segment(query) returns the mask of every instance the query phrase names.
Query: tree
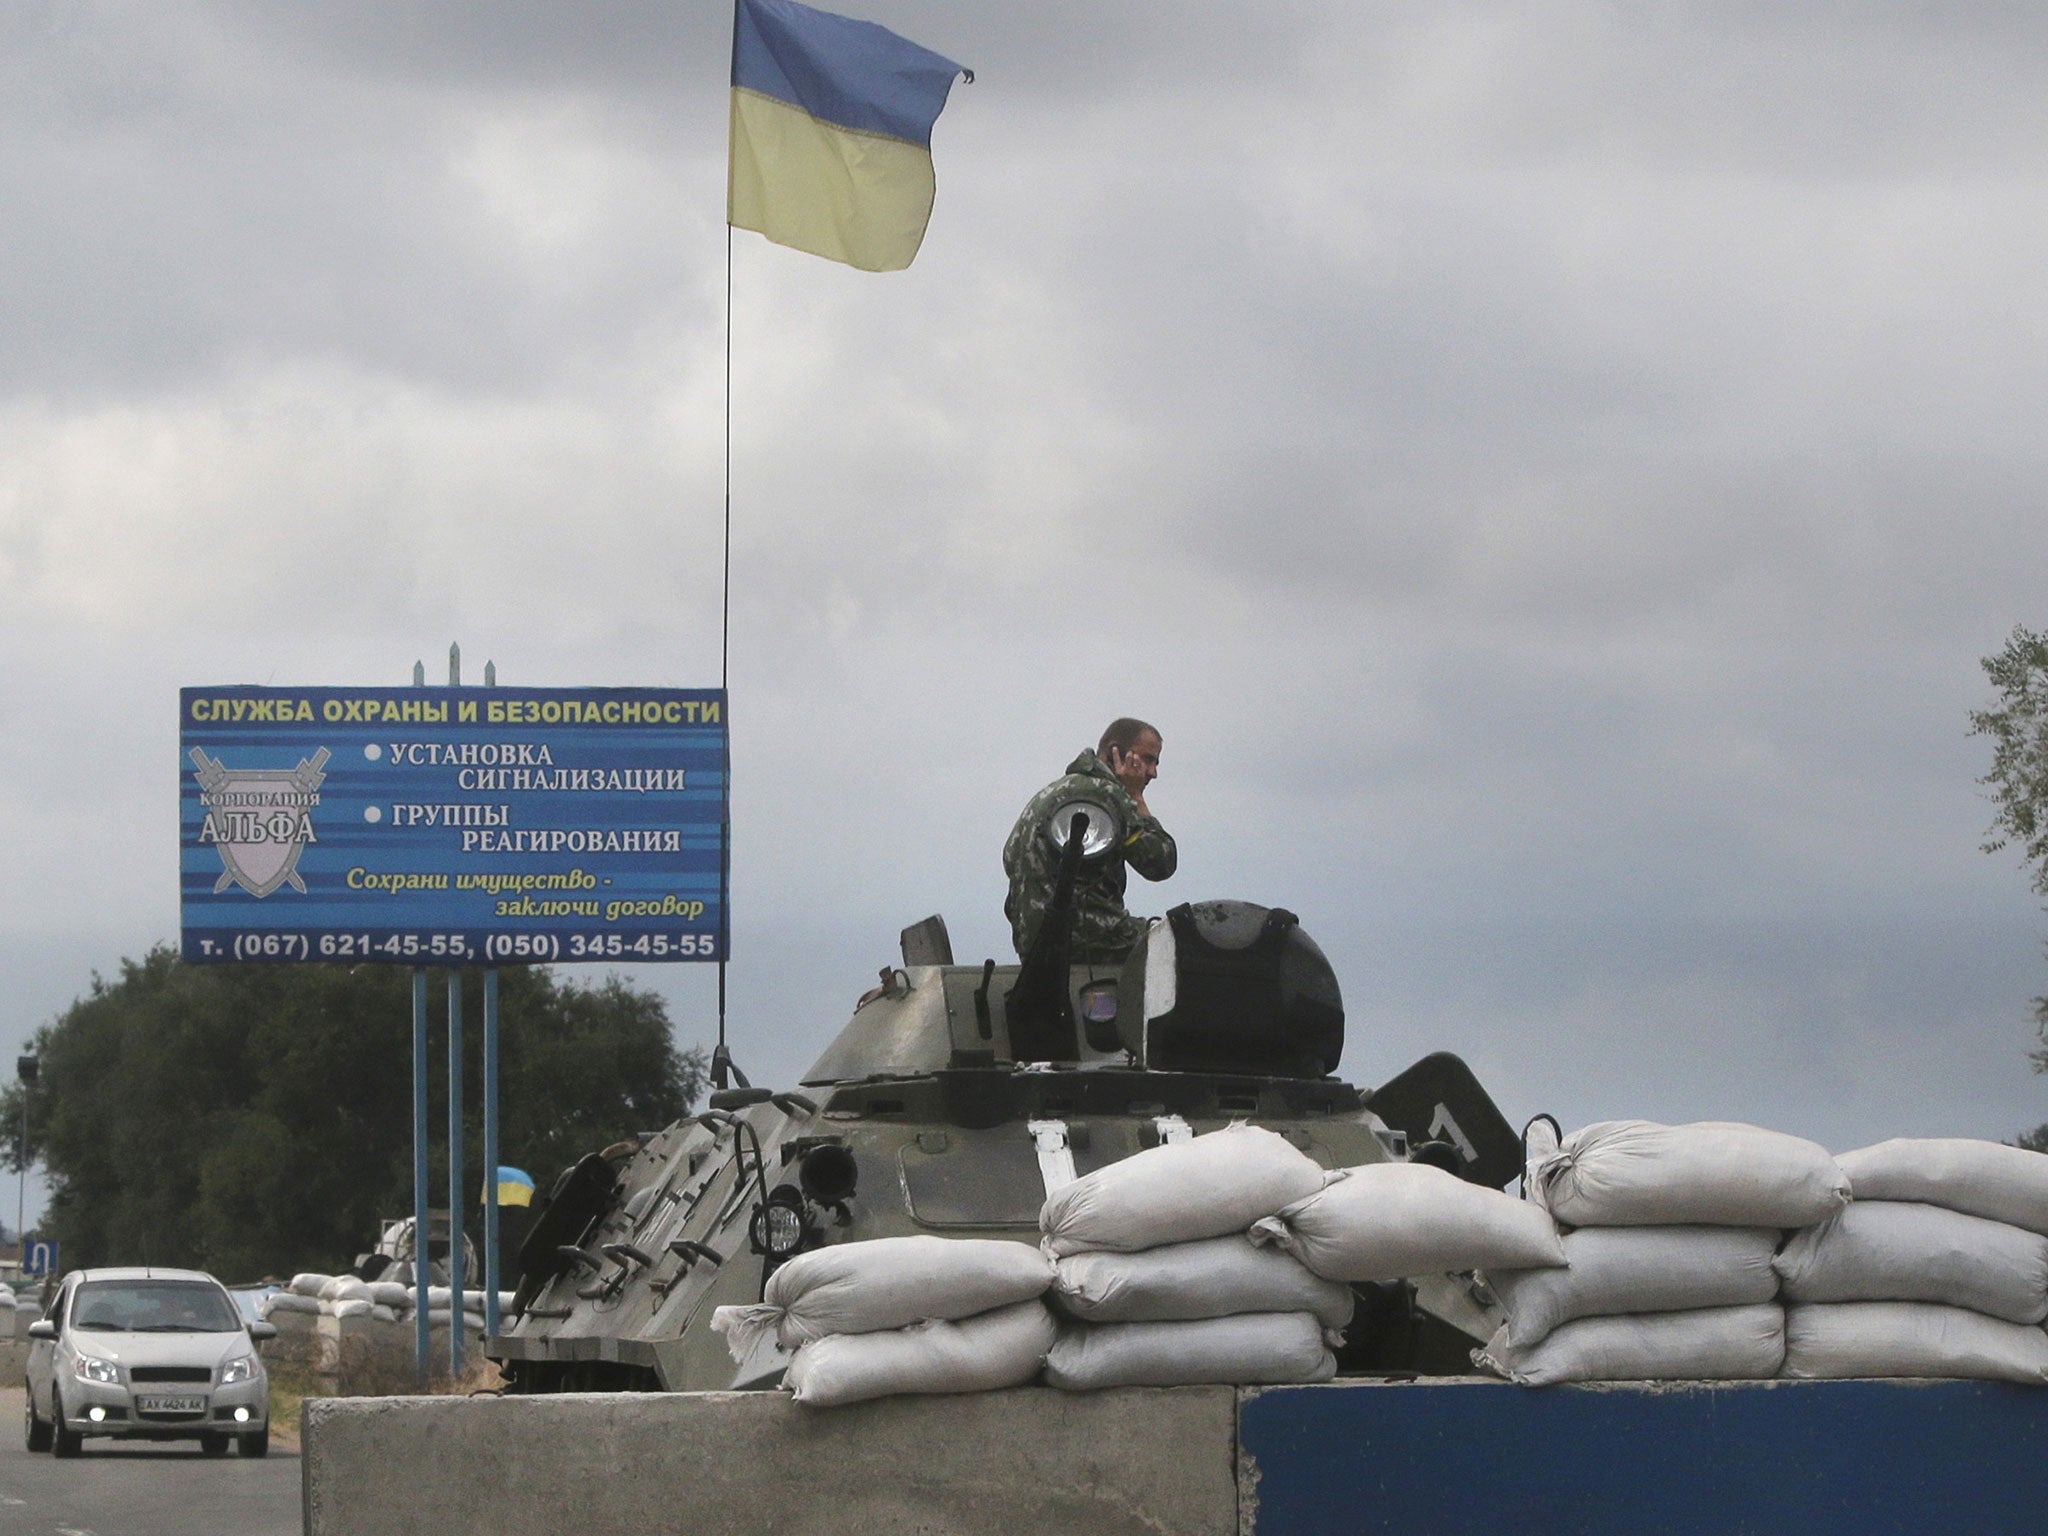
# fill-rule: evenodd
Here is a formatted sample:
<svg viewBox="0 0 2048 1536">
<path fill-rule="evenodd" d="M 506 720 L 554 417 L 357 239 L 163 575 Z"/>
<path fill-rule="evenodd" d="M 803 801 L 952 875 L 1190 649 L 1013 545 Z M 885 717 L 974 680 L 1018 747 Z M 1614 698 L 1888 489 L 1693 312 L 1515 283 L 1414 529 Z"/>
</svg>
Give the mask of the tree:
<svg viewBox="0 0 2048 1536">
<path fill-rule="evenodd" d="M 28 1156 L 44 1161 L 50 1194 L 43 1232 L 61 1241 L 68 1265 L 138 1262 L 193 1265 L 231 1278 L 344 1266 L 376 1240 L 379 1219 L 412 1212 L 411 986 L 402 967 L 187 965 L 160 946 L 110 984 L 95 974 L 88 994 L 34 1036 L 41 1081 L 0 1092 L 0 1124 L 19 1124 L 22 1093 L 31 1091 Z M 543 1194 L 559 1168 L 633 1132 L 657 1129 L 685 1113 L 705 1086 L 704 1052 L 675 1048 L 663 1000 L 612 978 L 591 988 L 560 982 L 543 968 L 507 968 L 500 973 L 500 1159 L 534 1174 Z M 481 978 L 465 978 L 465 1186 L 481 1193 Z M 436 972 L 430 1052 L 434 1205 L 446 1200 L 446 1035 L 439 1022 L 446 981 Z M 9 1136 L 6 1164 L 19 1168 Z"/>
<path fill-rule="evenodd" d="M 1971 734 L 1989 736 L 1994 744 L 1991 769 L 1979 782 L 1990 788 L 1997 810 L 1982 849 L 1992 853 L 2016 843 L 2030 868 L 2034 891 L 2048 898 L 2048 636 L 2016 625 L 2001 652 L 1981 662 L 1999 697 L 1997 706 L 1970 712 Z M 2036 1072 L 2048 1072 L 2048 996 L 2033 999 L 2034 1020 L 2044 1047 L 2030 1053 Z M 2016 1144 L 2048 1152 L 2048 1122 L 2015 1139 Z"/>
</svg>

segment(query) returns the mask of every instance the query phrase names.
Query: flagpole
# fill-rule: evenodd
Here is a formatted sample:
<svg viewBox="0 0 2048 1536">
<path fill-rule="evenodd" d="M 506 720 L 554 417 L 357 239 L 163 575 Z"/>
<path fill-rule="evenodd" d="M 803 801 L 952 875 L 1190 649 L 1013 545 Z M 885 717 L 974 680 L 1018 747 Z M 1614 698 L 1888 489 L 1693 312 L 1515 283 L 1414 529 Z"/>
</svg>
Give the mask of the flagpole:
<svg viewBox="0 0 2048 1536">
<path fill-rule="evenodd" d="M 717 975 L 718 1038 L 711 1065 L 712 1088 L 726 1089 L 732 1066 L 727 1040 L 727 972 L 730 926 L 729 905 L 731 822 L 731 731 L 729 689 L 730 588 L 732 531 L 732 286 L 733 248 L 732 227 L 728 215 L 725 257 L 725 311 L 723 495 L 720 689 L 725 715 L 722 743 L 722 795 L 724 812 L 721 823 L 719 885 Z M 737 27 L 737 0 L 735 6 L 735 34 Z"/>
<path fill-rule="evenodd" d="M 932 210 L 929 133 L 957 77 L 974 78 L 971 70 L 876 25 L 790 3 L 734 0 L 725 255 L 724 464 L 720 685 L 726 713 L 721 735 L 725 806 L 720 841 L 718 965 L 718 1041 L 709 1067 L 713 1089 L 750 1086 L 731 1058 L 726 1036 L 731 856 L 730 587 L 732 555 L 733 231 L 736 223 L 783 245 L 872 271 L 901 270 L 914 258 Z M 768 159 L 785 161 L 779 190 L 765 171 L 761 148 L 747 131 L 751 103 L 767 103 L 771 121 L 793 114 L 816 130 L 794 138 L 768 133 Z M 850 175 L 855 217 L 838 217 L 814 192 L 821 154 L 827 175 Z M 799 66 L 787 71 L 777 60 L 785 56 Z"/>
</svg>

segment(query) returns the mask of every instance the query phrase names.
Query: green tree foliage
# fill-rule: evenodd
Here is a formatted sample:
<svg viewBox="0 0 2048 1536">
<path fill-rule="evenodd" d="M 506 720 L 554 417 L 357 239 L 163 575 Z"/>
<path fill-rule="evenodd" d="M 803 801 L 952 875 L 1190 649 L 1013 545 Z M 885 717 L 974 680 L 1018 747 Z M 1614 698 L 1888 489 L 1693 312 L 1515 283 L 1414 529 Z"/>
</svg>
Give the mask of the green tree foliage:
<svg viewBox="0 0 2048 1536">
<path fill-rule="evenodd" d="M 149 1262 L 198 1266 L 232 1279 L 345 1266 L 375 1241 L 379 1219 L 412 1212 L 411 975 L 397 966 L 189 966 L 160 946 L 109 983 L 96 975 L 89 993 L 34 1037 L 42 1071 L 29 1103 L 29 1157 L 44 1162 L 50 1194 L 43 1232 L 61 1241 L 67 1265 Z M 704 1052 L 676 1050 L 663 1001 L 613 978 L 590 988 L 561 982 L 541 967 L 500 972 L 500 1161 L 532 1173 L 543 1195 L 559 1168 L 634 1132 L 657 1129 L 685 1113 L 705 1086 Z M 464 1003 L 467 1201 L 473 1210 L 483 1186 L 481 1135 L 481 976 L 468 975 Z M 446 1202 L 447 1058 L 444 973 L 430 977 L 431 1202 Z M 0 1125 L 20 1125 L 22 1084 L 0 1093 Z M 6 1163 L 18 1168 L 11 1135 Z"/>
<path fill-rule="evenodd" d="M 2017 843 L 2030 870 L 2035 891 L 2048 898 L 2048 637 L 2017 625 L 2000 653 L 1983 659 L 1982 666 L 1999 695 L 1996 706 L 1970 712 L 1971 734 L 1988 736 L 1994 745 L 1991 770 L 1979 781 L 1990 789 L 1997 811 L 1982 848 L 1992 853 Z M 2032 1000 L 2037 1029 L 2048 1047 L 2048 996 Z M 2036 1071 L 2048 1071 L 2048 1048 L 2033 1052 Z"/>
<path fill-rule="evenodd" d="M 1990 789 L 1998 809 L 1984 851 L 1993 853 L 2016 841 L 2032 871 L 2034 890 L 2048 897 L 2048 637 L 2017 625 L 2002 651 L 1981 662 L 1999 697 L 1999 706 L 1970 712 L 1971 734 L 1989 736 L 1993 743 L 1992 767 L 1980 781 Z"/>
<path fill-rule="evenodd" d="M 2017 843 L 2030 870 L 2034 891 L 2048 898 L 2048 636 L 2016 625 L 2002 650 L 1981 663 L 1999 698 L 1993 707 L 1970 712 L 1971 734 L 1988 736 L 1994 745 L 1991 769 L 1980 781 L 1990 790 L 1997 810 L 1983 848 L 1991 853 Z M 2034 1018 L 2044 1047 L 2031 1053 L 2036 1071 L 2048 1072 L 2048 996 L 2033 999 Z M 2048 1123 L 2014 1139 L 2015 1145 L 2048 1152 Z"/>
</svg>

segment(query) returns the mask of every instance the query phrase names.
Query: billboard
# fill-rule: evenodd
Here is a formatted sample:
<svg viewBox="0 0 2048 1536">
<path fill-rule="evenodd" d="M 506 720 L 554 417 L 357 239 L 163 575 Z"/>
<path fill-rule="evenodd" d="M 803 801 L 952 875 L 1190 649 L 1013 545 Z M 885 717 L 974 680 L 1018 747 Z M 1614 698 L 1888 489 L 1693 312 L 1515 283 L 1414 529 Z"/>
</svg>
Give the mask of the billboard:
<svg viewBox="0 0 2048 1536">
<path fill-rule="evenodd" d="M 180 694 L 180 864 L 182 957 L 190 963 L 322 961 L 452 965 L 571 961 L 693 961 L 718 959 L 724 924 L 720 901 L 721 836 L 727 813 L 725 695 L 717 689 L 384 688 L 186 687 Z"/>
</svg>

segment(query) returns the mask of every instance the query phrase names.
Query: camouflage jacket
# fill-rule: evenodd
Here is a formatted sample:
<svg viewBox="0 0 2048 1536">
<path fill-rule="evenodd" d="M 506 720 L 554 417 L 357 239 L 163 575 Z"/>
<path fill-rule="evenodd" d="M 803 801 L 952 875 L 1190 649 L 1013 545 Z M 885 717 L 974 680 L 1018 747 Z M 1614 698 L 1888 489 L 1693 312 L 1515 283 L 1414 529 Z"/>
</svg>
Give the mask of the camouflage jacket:
<svg viewBox="0 0 2048 1536">
<path fill-rule="evenodd" d="M 1081 864 L 1075 887 L 1076 918 L 1071 959 L 1077 962 L 1113 962 L 1122 960 L 1146 930 L 1147 920 L 1129 915 L 1124 902 L 1127 863 L 1148 880 L 1161 881 L 1175 873 L 1177 846 L 1156 818 L 1140 812 L 1134 799 L 1092 749 L 1083 751 L 1069 766 L 1066 774 L 1034 795 L 1019 816 L 1006 843 L 1003 858 L 1010 885 L 1005 907 L 1020 958 L 1030 950 L 1051 901 L 1060 857 L 1044 830 L 1049 813 L 1070 800 L 1091 799 L 1109 805 L 1123 824 L 1122 845 L 1105 856 Z"/>
</svg>

